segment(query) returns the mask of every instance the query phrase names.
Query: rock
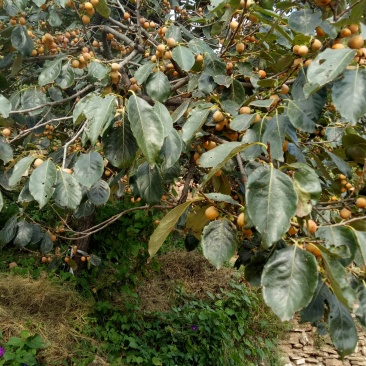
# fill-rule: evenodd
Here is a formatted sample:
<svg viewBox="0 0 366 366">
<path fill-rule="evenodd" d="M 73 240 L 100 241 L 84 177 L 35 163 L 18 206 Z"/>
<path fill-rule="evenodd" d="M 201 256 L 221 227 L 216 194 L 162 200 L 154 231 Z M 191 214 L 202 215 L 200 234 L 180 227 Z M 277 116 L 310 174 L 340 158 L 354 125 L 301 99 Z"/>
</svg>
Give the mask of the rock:
<svg viewBox="0 0 366 366">
<path fill-rule="evenodd" d="M 361 354 L 366 357 L 366 346 L 363 346 L 361 349 Z"/>
<path fill-rule="evenodd" d="M 301 358 L 299 359 L 294 362 L 296 366 L 297 365 L 305 365 L 306 361 L 305 362 L 305 358 Z"/>
<path fill-rule="evenodd" d="M 301 336 L 300 335 L 299 340 L 300 344 L 304 345 L 304 346 L 308 345 L 309 341 L 309 340 L 305 332 L 303 332 Z"/>
<path fill-rule="evenodd" d="M 299 343 L 295 344 L 293 346 L 294 349 L 302 349 L 303 347 L 303 345 Z"/>
<path fill-rule="evenodd" d="M 306 360 L 306 364 L 313 364 L 317 365 L 319 364 L 319 360 L 316 358 L 307 358 Z"/>
<path fill-rule="evenodd" d="M 325 362 L 325 366 L 343 366 L 343 362 L 341 360 L 331 359 L 326 359 Z"/>
</svg>

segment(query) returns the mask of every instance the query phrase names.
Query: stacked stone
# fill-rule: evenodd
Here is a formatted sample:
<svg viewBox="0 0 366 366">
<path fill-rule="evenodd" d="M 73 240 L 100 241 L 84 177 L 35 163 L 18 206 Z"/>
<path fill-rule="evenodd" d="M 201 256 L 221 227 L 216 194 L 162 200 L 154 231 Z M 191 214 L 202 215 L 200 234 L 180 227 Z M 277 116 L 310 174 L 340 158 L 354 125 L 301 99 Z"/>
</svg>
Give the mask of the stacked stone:
<svg viewBox="0 0 366 366">
<path fill-rule="evenodd" d="M 314 337 L 316 333 L 316 328 L 309 325 L 299 325 L 296 319 L 294 322 L 294 326 L 289 335 L 288 339 L 279 342 L 282 355 L 282 365 L 287 366 L 295 366 L 299 365 L 310 366 L 366 366 L 366 333 L 360 328 L 358 329 L 359 341 L 354 353 L 352 355 L 346 356 L 343 361 L 336 351 L 331 342 L 329 337 L 325 337 L 324 344 L 318 348 L 314 343 Z"/>
</svg>

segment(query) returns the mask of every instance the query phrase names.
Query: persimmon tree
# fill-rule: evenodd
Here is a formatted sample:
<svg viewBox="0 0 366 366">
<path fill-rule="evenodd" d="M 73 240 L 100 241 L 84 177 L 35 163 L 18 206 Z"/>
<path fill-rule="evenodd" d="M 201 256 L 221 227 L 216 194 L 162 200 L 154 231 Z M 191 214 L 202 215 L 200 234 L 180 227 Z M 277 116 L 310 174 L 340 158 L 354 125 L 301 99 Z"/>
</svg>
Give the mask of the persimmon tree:
<svg viewBox="0 0 366 366">
<path fill-rule="evenodd" d="M 262 287 L 265 301 L 281 319 L 288 320 L 299 310 L 302 321 L 311 321 L 322 333 L 328 325 L 334 344 L 342 356 L 352 353 L 357 343 L 357 332 L 351 313 L 355 314 L 361 324 L 366 326 L 366 222 L 365 209 L 366 137 L 365 1 L 361 0 L 332 1 L 216 0 L 208 1 L 92 0 L 86 2 L 69 0 L 1 0 L 0 123 L 2 130 L 0 141 L 0 209 L 5 213 L 10 203 L 20 210 L 6 222 L 0 232 L 0 246 L 13 245 L 24 248 L 30 243 L 39 243 L 39 252 L 61 257 L 53 247 L 54 240 L 68 239 L 77 245 L 77 240 L 104 229 L 131 210 L 147 210 L 158 205 L 166 214 L 150 238 L 148 251 L 153 257 L 170 233 L 177 226 L 186 233 L 186 248 L 191 251 L 200 244 L 206 258 L 219 268 L 238 251 L 237 268 L 243 265 L 247 282 Z M 71 222 L 87 217 L 114 199 L 132 200 L 135 206 L 83 231 L 74 230 Z M 27 210 L 33 200 L 42 209 L 52 207 L 61 226 L 44 228 Z M 66 261 L 74 267 L 73 257 L 82 256 L 97 265 L 98 259 L 74 247 Z M 182 191 L 177 190 L 176 181 L 182 182 Z"/>
</svg>

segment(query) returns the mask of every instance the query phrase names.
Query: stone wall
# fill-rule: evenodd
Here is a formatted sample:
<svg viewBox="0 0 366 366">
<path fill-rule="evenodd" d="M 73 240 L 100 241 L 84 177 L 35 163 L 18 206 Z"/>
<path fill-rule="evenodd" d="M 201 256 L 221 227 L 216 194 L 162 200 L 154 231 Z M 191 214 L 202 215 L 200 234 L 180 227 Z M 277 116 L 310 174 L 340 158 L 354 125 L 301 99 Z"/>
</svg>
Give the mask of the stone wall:
<svg viewBox="0 0 366 366">
<path fill-rule="evenodd" d="M 317 336 L 316 329 L 309 324 L 299 324 L 297 320 L 293 320 L 293 327 L 289 334 L 288 339 L 280 341 L 280 347 L 283 354 L 282 362 L 284 366 L 295 366 L 299 365 L 304 366 L 366 366 L 366 334 L 365 329 L 359 328 L 359 341 L 355 351 L 352 355 L 346 356 L 343 361 L 338 355 L 330 340 L 329 336 L 321 337 Z"/>
</svg>

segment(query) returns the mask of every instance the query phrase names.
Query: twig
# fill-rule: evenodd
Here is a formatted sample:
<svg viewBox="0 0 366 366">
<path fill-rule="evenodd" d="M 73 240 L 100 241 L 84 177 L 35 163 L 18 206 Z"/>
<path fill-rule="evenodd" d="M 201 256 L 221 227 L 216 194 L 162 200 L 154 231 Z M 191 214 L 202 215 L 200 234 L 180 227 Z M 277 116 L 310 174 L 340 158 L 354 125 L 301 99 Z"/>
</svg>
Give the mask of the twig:
<svg viewBox="0 0 366 366">
<path fill-rule="evenodd" d="M 186 202 L 188 195 L 189 186 L 194 174 L 194 172 L 196 165 L 194 158 L 194 151 L 191 151 L 190 154 L 189 166 L 187 174 L 182 192 L 181 196 L 178 202 L 178 204 L 182 204 L 182 203 Z"/>
<path fill-rule="evenodd" d="M 86 126 L 87 122 L 87 120 L 77 133 L 73 136 L 71 140 L 67 142 L 64 146 L 63 161 L 62 165 L 62 169 L 65 169 L 66 159 L 66 157 L 69 145 L 75 141 L 78 137 L 84 130 Z"/>
<path fill-rule="evenodd" d="M 358 217 L 348 220 L 349 221 L 340 222 L 336 224 L 328 225 L 324 225 L 325 227 L 330 226 L 334 227 L 339 226 L 344 226 L 352 222 L 363 220 L 366 220 L 366 216 L 360 216 L 362 217 Z"/>
<path fill-rule="evenodd" d="M 242 177 L 241 180 L 244 185 L 247 181 L 247 175 L 244 168 L 242 159 L 239 153 L 238 155 L 237 153 L 236 158 L 238 163 L 239 169 L 241 173 Z"/>
</svg>

